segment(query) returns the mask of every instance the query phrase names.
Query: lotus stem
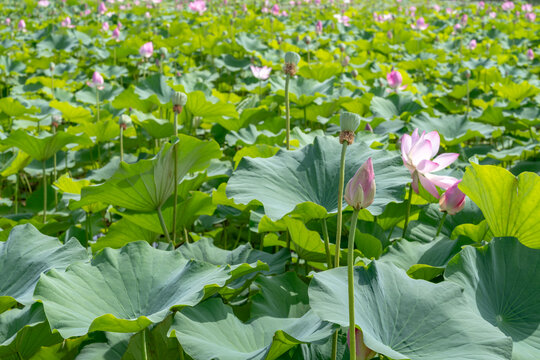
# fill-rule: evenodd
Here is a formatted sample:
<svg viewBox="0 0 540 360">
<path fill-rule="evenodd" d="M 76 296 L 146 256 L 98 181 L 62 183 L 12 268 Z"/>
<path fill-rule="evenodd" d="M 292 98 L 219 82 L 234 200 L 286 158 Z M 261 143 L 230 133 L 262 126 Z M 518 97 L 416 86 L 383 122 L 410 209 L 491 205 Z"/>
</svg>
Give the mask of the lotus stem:
<svg viewBox="0 0 540 360">
<path fill-rule="evenodd" d="M 168 230 L 167 229 L 163 216 L 161 209 L 161 207 L 160 205 L 157 209 L 158 218 L 159 218 L 162 229 L 167 240 L 170 244 L 171 241 Z"/>
<path fill-rule="evenodd" d="M 19 175 L 20 174 L 16 173 L 15 184 L 14 204 L 15 215 L 16 214 L 18 214 L 18 201 L 19 183 Z"/>
<path fill-rule="evenodd" d="M 96 98 L 97 116 L 97 122 L 101 121 L 100 120 L 100 104 L 99 95 L 99 91 L 96 85 Z"/>
<path fill-rule="evenodd" d="M 290 114 L 289 93 L 289 87 L 290 75 L 286 73 L 285 88 L 285 97 L 286 119 L 286 146 L 287 150 L 290 150 Z"/>
<path fill-rule="evenodd" d="M 337 346 L 338 340 L 339 330 L 336 330 L 332 338 L 332 355 L 331 360 L 336 360 L 337 358 Z"/>
<path fill-rule="evenodd" d="M 172 236 L 173 244 L 176 240 L 176 225 L 177 221 L 176 219 L 177 215 L 178 195 L 178 185 L 177 162 L 178 153 L 177 155 L 178 148 L 177 150 L 177 144 L 175 144 L 173 149 L 174 153 L 174 184 L 175 184 L 173 192 L 173 209 L 172 232 Z M 180 111 L 174 111 L 174 124 L 175 136 L 178 137 L 178 125 L 177 118 Z"/>
<path fill-rule="evenodd" d="M 123 128 L 121 124 L 120 129 L 120 160 L 122 163 L 124 158 L 123 143 Z"/>
<path fill-rule="evenodd" d="M 46 167 L 46 163 L 44 159 L 42 162 L 43 187 L 43 222 L 45 225 L 46 221 L 47 203 L 47 186 Z"/>
<path fill-rule="evenodd" d="M 57 160 L 56 151 L 53 156 L 53 177 L 55 183 L 57 179 Z M 55 188 L 55 211 L 56 211 L 58 204 L 58 192 Z M 54 126 L 52 126 L 53 134 L 54 136 L 56 133 L 56 127 Z"/>
<path fill-rule="evenodd" d="M 340 162 L 340 173 L 338 193 L 338 198 L 337 221 L 336 241 L 335 256 L 335 260 L 334 267 L 339 267 L 340 249 L 341 244 L 342 222 L 343 193 L 344 189 L 345 165 L 345 159 L 346 151 L 348 144 L 346 140 L 342 145 L 341 157 Z"/>
<path fill-rule="evenodd" d="M 412 184 L 409 184 L 409 194 L 407 202 L 407 207 L 405 217 L 405 223 L 403 229 L 402 238 L 406 238 L 405 237 L 408 226 L 409 219 L 410 213 L 411 204 L 413 192 Z"/>
<path fill-rule="evenodd" d="M 327 265 L 328 269 L 329 269 L 333 268 L 333 264 L 332 264 L 330 248 L 329 236 L 328 231 L 326 218 L 322 218 L 322 225 L 323 235 L 325 243 L 325 249 L 327 260 Z"/>
<path fill-rule="evenodd" d="M 355 326 L 354 299 L 354 245 L 356 225 L 358 217 L 359 210 L 354 210 L 352 215 L 351 220 L 348 244 L 348 293 L 349 315 L 349 332 L 351 335 L 349 336 L 350 342 L 350 360 L 356 360 L 356 345 Z"/>
<path fill-rule="evenodd" d="M 443 216 L 440 222 L 436 233 L 435 238 L 438 237 L 441 231 L 445 221 L 448 213 L 446 212 L 444 212 Z"/>
</svg>

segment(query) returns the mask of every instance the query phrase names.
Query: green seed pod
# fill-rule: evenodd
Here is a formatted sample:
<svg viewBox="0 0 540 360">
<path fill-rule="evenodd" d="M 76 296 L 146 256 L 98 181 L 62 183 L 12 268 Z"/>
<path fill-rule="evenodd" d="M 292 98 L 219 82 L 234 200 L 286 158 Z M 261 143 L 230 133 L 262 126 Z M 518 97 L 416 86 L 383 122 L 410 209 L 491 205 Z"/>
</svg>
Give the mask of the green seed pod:
<svg viewBox="0 0 540 360">
<path fill-rule="evenodd" d="M 340 124 L 341 130 L 342 132 L 346 131 L 350 131 L 355 132 L 360 124 L 361 120 L 359 115 L 349 112 L 342 112 L 340 118 Z"/>
<path fill-rule="evenodd" d="M 290 64 L 297 65 L 299 62 L 301 58 L 300 57 L 296 52 L 288 52 L 285 54 L 284 61 L 285 59 L 285 64 Z"/>
<path fill-rule="evenodd" d="M 161 46 L 160 51 L 162 58 L 167 58 L 168 56 L 168 52 L 167 48 L 163 47 L 162 48 Z"/>
<path fill-rule="evenodd" d="M 182 107 L 186 105 L 188 99 L 186 94 L 182 92 L 175 92 L 173 95 L 172 102 L 174 106 L 182 106 Z"/>
<path fill-rule="evenodd" d="M 120 116 L 119 123 L 120 125 L 124 125 L 124 127 L 125 127 L 129 126 L 132 122 L 131 117 L 125 114 L 123 114 Z"/>
</svg>

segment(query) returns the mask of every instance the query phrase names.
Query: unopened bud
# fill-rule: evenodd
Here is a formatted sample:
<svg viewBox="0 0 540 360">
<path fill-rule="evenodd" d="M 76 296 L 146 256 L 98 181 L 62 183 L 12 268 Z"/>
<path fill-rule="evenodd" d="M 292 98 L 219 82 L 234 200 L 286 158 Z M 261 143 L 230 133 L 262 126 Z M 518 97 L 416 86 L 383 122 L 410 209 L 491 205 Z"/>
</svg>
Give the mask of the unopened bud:
<svg viewBox="0 0 540 360">
<path fill-rule="evenodd" d="M 182 92 L 175 92 L 173 95 L 172 101 L 173 105 L 173 111 L 176 113 L 180 113 L 182 110 L 183 106 L 185 106 L 187 102 L 188 99 L 186 94 Z"/>
<path fill-rule="evenodd" d="M 371 157 L 359 168 L 355 174 L 346 185 L 344 197 L 347 203 L 356 210 L 364 209 L 373 203 L 376 190 L 375 178 L 373 166 Z"/>
<path fill-rule="evenodd" d="M 304 42 L 308 45 L 310 44 L 312 40 L 310 36 L 308 35 L 306 36 L 305 36 L 303 40 L 304 40 Z"/>
<path fill-rule="evenodd" d="M 354 78 L 356 78 L 358 75 L 358 71 L 355 69 L 354 68 L 351 72 L 351 76 Z"/>
<path fill-rule="evenodd" d="M 348 66 L 348 65 L 350 61 L 350 57 L 347 55 L 343 58 L 342 62 L 342 66 L 344 67 Z"/>
<path fill-rule="evenodd" d="M 131 117 L 125 114 L 123 114 L 120 117 L 119 122 L 120 128 L 121 126 L 124 130 L 128 127 L 127 126 L 131 125 L 132 122 Z"/>
</svg>

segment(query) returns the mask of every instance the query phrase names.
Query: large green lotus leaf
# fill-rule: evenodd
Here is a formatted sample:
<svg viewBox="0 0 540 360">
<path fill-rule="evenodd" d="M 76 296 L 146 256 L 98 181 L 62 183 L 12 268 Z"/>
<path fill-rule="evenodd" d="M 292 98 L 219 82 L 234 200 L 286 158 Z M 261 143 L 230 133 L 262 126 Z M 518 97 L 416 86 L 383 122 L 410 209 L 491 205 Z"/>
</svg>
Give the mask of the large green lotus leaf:
<svg viewBox="0 0 540 360">
<path fill-rule="evenodd" d="M 441 142 L 449 146 L 459 145 L 460 144 L 476 137 L 490 139 L 493 133 L 497 128 L 490 125 L 469 121 L 465 115 L 451 115 L 439 118 L 430 116 L 425 114 L 422 114 L 417 117 L 412 118 L 410 123 L 414 128 L 418 128 L 427 132 L 434 131 L 438 131 L 441 136 Z"/>
<path fill-rule="evenodd" d="M 172 94 L 172 90 L 170 86 L 166 83 L 166 79 L 163 75 L 159 74 L 155 74 L 139 82 L 135 87 L 134 92 L 141 100 L 145 100 L 149 99 L 157 105 L 160 104 L 164 105 L 170 103 Z"/>
<path fill-rule="evenodd" d="M 63 341 L 62 337 L 57 333 L 52 333 L 46 320 L 42 304 L 35 303 L 31 306 L 27 306 L 22 309 L 13 309 L 0 315 L 0 358 L 5 359 L 29 359 L 43 346 L 49 346 Z"/>
<path fill-rule="evenodd" d="M 55 238 L 43 235 L 31 224 L 17 225 L 12 229 L 6 242 L 0 242 L 0 271 L 2 278 L 0 285 L 0 313 L 4 310 L 1 304 L 11 299 L 23 304 L 31 304 L 35 286 L 41 274 L 52 268 L 63 269 L 74 262 L 88 259 L 88 254 L 75 238 L 63 245 Z"/>
<path fill-rule="evenodd" d="M 219 57 L 214 60 L 216 67 L 220 68 L 220 69 L 224 67 L 228 70 L 234 72 L 242 70 L 248 68 L 251 63 L 249 58 L 238 59 L 233 56 L 229 54 L 226 54 Z"/>
<path fill-rule="evenodd" d="M 323 207 L 330 213 L 337 212 L 337 203 L 341 146 L 336 138 L 328 137 L 316 137 L 314 143 L 295 151 L 280 151 L 272 158 L 243 159 L 229 181 L 227 187 L 227 196 L 244 205 L 256 199 L 263 204 L 266 215 L 275 221 L 292 211 L 301 203 L 310 202 Z M 345 182 L 349 180 L 363 163 L 370 157 L 372 158 L 377 186 L 374 203 L 367 209 L 374 215 L 380 215 L 388 202 L 403 202 L 405 185 L 411 180 L 408 172 L 403 166 L 399 153 L 372 149 L 361 141 L 348 147 L 346 157 Z"/>
<path fill-rule="evenodd" d="M 77 100 L 81 102 L 93 105 L 97 105 L 96 89 L 89 86 L 86 86 L 75 94 Z M 111 86 L 110 84 L 106 84 L 103 90 L 99 90 L 99 101 L 102 106 L 105 101 L 111 101 L 123 91 L 123 87 Z"/>
<path fill-rule="evenodd" d="M 52 270 L 42 276 L 36 287 L 34 297 L 43 302 L 46 315 L 53 329 L 57 329 L 63 337 L 80 336 L 92 331 L 137 332 L 151 324 L 163 320 L 171 308 L 196 305 L 203 297 L 207 289 L 224 286 L 230 276 L 230 269 L 194 261 L 187 261 L 178 251 L 166 251 L 155 249 L 145 242 L 131 242 L 120 250 L 106 249 L 96 255 L 91 263 L 76 263 L 68 267 L 64 273 Z"/>
<path fill-rule="evenodd" d="M 298 72 L 298 75 L 302 77 L 314 79 L 321 82 L 333 77 L 339 74 L 343 71 L 343 67 L 336 63 L 328 63 L 324 62 L 326 63 L 310 64 L 311 65 L 301 67 Z"/>
<path fill-rule="evenodd" d="M 227 116 L 229 117 L 238 118 L 238 114 L 234 105 L 229 103 L 208 101 L 204 93 L 200 91 L 195 91 L 188 94 L 188 100 L 185 106 L 186 111 L 181 112 L 180 121 L 185 121 L 185 117 L 189 111 L 190 115 L 208 118 Z"/>
<path fill-rule="evenodd" d="M 143 100 L 138 96 L 141 92 L 140 88 L 137 94 L 134 86 L 130 86 L 116 97 L 112 102 L 112 106 L 118 109 L 130 109 L 128 108 L 136 109 L 142 112 L 147 113 L 151 112 L 156 105 L 149 99 Z"/>
<path fill-rule="evenodd" d="M 23 73 L 26 68 L 26 66 L 23 62 L 19 61 L 14 61 L 10 58 L 7 56 L 0 56 L 0 70 L 1 68 L 5 75 L 9 75 L 13 73 L 19 74 Z"/>
<path fill-rule="evenodd" d="M 295 272 L 288 272 L 283 274 L 271 277 L 267 276 L 258 276 L 253 284 L 261 290 L 252 297 L 251 310 L 251 317 L 252 319 L 264 316 L 270 316 L 282 318 L 299 318 L 309 311 L 308 286 L 297 276 Z"/>
<path fill-rule="evenodd" d="M 94 253 L 107 247 L 118 249 L 126 245 L 127 243 L 142 240 L 149 242 L 151 244 L 158 239 L 159 234 L 148 230 L 141 227 L 137 224 L 124 219 L 122 219 L 111 224 L 105 236 L 98 238 L 97 242 L 90 245 Z"/>
<path fill-rule="evenodd" d="M 499 237 L 515 237 L 525 245 L 534 248 L 540 248 L 540 198 L 540 176 L 530 172 L 522 172 L 517 178 L 511 173 L 505 169 L 500 167 L 489 165 L 482 166 L 473 163 L 471 167 L 467 168 L 459 187 L 469 198 L 477 204 L 482 211 L 494 236 Z"/>
<path fill-rule="evenodd" d="M 526 81 L 518 84 L 510 79 L 505 79 L 505 83 L 498 83 L 493 85 L 493 88 L 502 98 L 510 100 L 515 102 L 520 103 L 527 97 L 532 98 L 539 93 L 540 93 L 540 89 L 531 84 Z"/>
<path fill-rule="evenodd" d="M 240 46 L 244 48 L 248 53 L 253 52 L 262 52 L 268 49 L 268 48 L 264 43 L 260 41 L 260 38 L 249 34 L 245 32 L 240 32 L 236 37 L 236 43 Z"/>
<path fill-rule="evenodd" d="M 334 79 L 329 79 L 323 82 L 319 82 L 316 80 L 303 78 L 303 77 L 290 78 L 289 89 L 290 100 L 300 107 L 304 107 L 313 102 L 317 98 L 332 95 L 333 89 Z M 285 80 L 283 77 L 272 76 L 270 80 L 273 92 L 278 94 L 284 96 Z"/>
<path fill-rule="evenodd" d="M 45 39 L 40 42 L 36 46 L 38 50 L 56 50 L 60 51 L 62 50 L 70 52 L 78 45 L 78 39 L 72 36 L 64 34 L 51 34 Z"/>
<path fill-rule="evenodd" d="M 513 360 L 534 360 L 540 358 L 540 250 L 531 249 L 521 244 L 514 238 L 495 238 L 487 245 L 481 248 L 467 247 L 449 263 L 445 272 L 446 279 L 459 285 L 464 288 L 464 295 L 468 299 L 471 309 L 513 340 Z"/>
<path fill-rule="evenodd" d="M 283 220 L 286 225 L 290 235 L 291 245 L 291 249 L 295 251 L 302 260 L 324 263 L 327 261 L 325 246 L 320 234 L 316 231 L 308 230 L 303 222 L 286 216 Z M 333 256 L 335 253 L 335 244 L 330 244 L 330 252 Z"/>
<path fill-rule="evenodd" d="M 118 169 L 113 176 L 102 185 L 86 187 L 82 189 L 81 203 L 102 202 L 138 211 L 152 211 L 163 205 L 172 194 L 175 186 L 173 179 L 174 169 L 174 147 L 168 142 L 162 148 L 157 156 L 148 160 L 141 160 L 133 164 L 121 162 Z M 180 135 L 177 147 L 177 176 L 180 182 L 189 172 L 200 171 L 208 166 L 211 159 L 221 157 L 221 151 L 218 144 L 213 140 L 203 141 L 190 136 Z"/>
<path fill-rule="evenodd" d="M 66 132 L 57 132 L 55 135 L 44 131 L 37 136 L 32 135 L 21 129 L 19 129 L 11 133 L 9 137 L 1 141 L 1 145 L 16 147 L 25 152 L 33 158 L 39 161 L 43 161 L 52 157 L 55 153 L 59 151 L 65 146 L 69 144 L 77 144 L 90 146 L 94 144 L 86 134 L 78 135 L 70 134 Z"/>
<path fill-rule="evenodd" d="M 8 97 L 3 97 L 5 98 L 0 99 L 0 110 L 8 116 L 11 117 L 21 116 L 22 115 L 35 112 L 34 109 L 28 109 L 18 101 L 12 98 Z"/>
<path fill-rule="evenodd" d="M 102 143 L 113 139 L 114 138 L 119 136 L 120 132 L 118 122 L 110 118 L 106 120 L 101 120 L 98 122 L 88 122 L 75 127 L 70 127 L 67 132 L 75 134 L 78 133 L 83 133 L 91 137 L 95 137 L 96 143 Z"/>
<path fill-rule="evenodd" d="M 367 268 L 359 267 L 354 268 L 355 306 L 355 323 L 363 332 L 365 344 L 375 351 L 393 359 L 429 360 L 498 359 L 510 359 L 512 348 L 511 339 L 505 336 L 474 312 L 468 309 L 460 287 L 452 283 L 435 284 L 422 280 L 411 279 L 404 271 L 390 264 L 373 261 Z M 347 268 L 342 267 L 315 274 L 309 287 L 309 298 L 312 309 L 324 320 L 347 326 L 349 321 L 348 310 Z"/>
<path fill-rule="evenodd" d="M 407 113 L 414 114 L 422 110 L 422 106 L 414 100 L 410 93 L 400 93 L 398 94 L 393 94 L 386 98 L 374 96 L 371 101 L 370 109 L 374 116 L 390 120 L 395 117 L 399 117 L 403 114 Z"/>
<path fill-rule="evenodd" d="M 247 146 L 245 145 L 264 144 L 269 145 L 282 144 L 284 139 L 286 135 L 283 131 L 279 134 L 275 134 L 267 130 L 258 130 L 255 125 L 251 124 L 245 128 L 241 128 L 238 132 L 233 130 L 228 133 L 225 137 L 227 143 L 232 146 L 239 145 Z"/>
<path fill-rule="evenodd" d="M 192 308 L 187 308 L 175 315 L 169 336 L 176 336 L 186 353 L 196 360 L 218 359 L 223 360 L 274 360 L 297 344 L 316 342 L 323 340 L 330 336 L 334 330 L 333 326 L 320 320 L 314 313 L 310 311 L 300 318 L 286 318 L 260 317 L 248 323 L 242 323 L 233 313 L 232 308 L 223 304 L 220 299 L 212 298 Z"/>
<path fill-rule="evenodd" d="M 82 123 L 88 120 L 92 120 L 92 115 L 90 111 L 83 107 L 78 107 L 68 102 L 61 102 L 56 100 L 52 100 L 49 104 L 49 106 L 60 111 L 62 114 L 63 119 L 69 122 Z"/>
<path fill-rule="evenodd" d="M 130 339 L 133 334 L 129 333 L 105 333 L 105 337 L 104 341 L 92 343 L 87 345 L 82 348 L 77 356 L 76 360 L 121 360 L 123 355 L 125 354 L 129 344 Z"/>
</svg>

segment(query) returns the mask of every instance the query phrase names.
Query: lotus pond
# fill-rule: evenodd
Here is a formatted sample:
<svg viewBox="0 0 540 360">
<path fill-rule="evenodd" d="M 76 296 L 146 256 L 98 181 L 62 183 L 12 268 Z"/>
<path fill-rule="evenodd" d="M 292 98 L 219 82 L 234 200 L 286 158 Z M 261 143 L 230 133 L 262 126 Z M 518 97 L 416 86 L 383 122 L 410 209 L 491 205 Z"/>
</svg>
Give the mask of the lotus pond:
<svg viewBox="0 0 540 360">
<path fill-rule="evenodd" d="M 0 359 L 158 359 L 231 360 L 280 359 L 539 360 L 540 356 L 540 31 L 535 5 L 515 2 L 442 2 L 323 0 L 285 1 L 147 1 L 5 0 L 0 7 Z"/>
</svg>

